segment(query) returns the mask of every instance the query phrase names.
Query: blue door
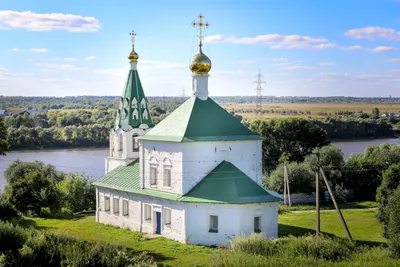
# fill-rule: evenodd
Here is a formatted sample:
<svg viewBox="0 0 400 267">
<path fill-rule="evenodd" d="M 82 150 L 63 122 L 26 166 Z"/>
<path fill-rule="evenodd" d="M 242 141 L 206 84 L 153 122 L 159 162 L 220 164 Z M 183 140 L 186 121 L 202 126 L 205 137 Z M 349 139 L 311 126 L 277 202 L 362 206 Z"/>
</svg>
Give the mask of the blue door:
<svg viewBox="0 0 400 267">
<path fill-rule="evenodd" d="M 161 234 L 161 212 L 156 212 L 156 234 Z"/>
</svg>

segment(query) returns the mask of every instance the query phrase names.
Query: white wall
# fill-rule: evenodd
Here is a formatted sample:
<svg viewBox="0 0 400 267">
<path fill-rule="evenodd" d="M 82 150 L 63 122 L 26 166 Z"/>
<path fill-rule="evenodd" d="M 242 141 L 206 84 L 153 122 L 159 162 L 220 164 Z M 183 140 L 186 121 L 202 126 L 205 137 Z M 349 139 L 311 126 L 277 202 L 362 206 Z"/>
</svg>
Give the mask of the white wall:
<svg viewBox="0 0 400 267">
<path fill-rule="evenodd" d="M 185 211 L 183 207 L 183 203 L 165 200 L 147 196 L 138 195 L 130 193 L 102 188 L 98 188 L 98 202 L 96 218 L 98 222 L 111 225 L 118 226 L 122 228 L 128 228 L 134 231 L 139 231 L 147 233 L 155 233 L 156 228 L 155 217 L 155 212 L 157 211 L 161 212 L 162 216 L 161 223 L 161 235 L 184 243 L 186 239 L 184 223 Z M 144 204 L 150 204 L 152 207 L 152 220 L 149 222 L 144 219 Z M 171 209 L 171 225 L 165 225 L 164 220 L 164 208 L 168 208 Z M 120 198 L 119 205 L 119 215 L 114 214 L 113 205 L 113 198 Z M 128 200 L 129 202 L 129 216 L 123 216 L 123 199 Z M 104 212 L 105 204 L 104 202 L 105 196 L 110 197 L 110 212 Z"/>
<path fill-rule="evenodd" d="M 144 173 L 141 177 L 145 182 L 145 187 L 150 189 L 150 168 L 149 161 L 153 156 L 158 162 L 158 177 L 160 182 L 154 189 L 181 194 L 185 194 L 219 164 L 223 160 L 229 161 L 259 184 L 262 185 L 262 159 L 261 140 L 239 141 L 198 142 L 181 143 L 140 140 L 144 151 Z M 169 158 L 173 165 L 171 176 L 172 184 L 170 189 L 163 188 L 162 183 L 163 166 L 162 163 L 165 158 Z"/>
<path fill-rule="evenodd" d="M 274 238 L 278 236 L 278 202 L 272 203 L 251 204 L 239 205 L 213 204 L 186 204 L 186 225 L 187 243 L 191 244 L 214 245 L 220 246 L 223 245 L 229 245 L 229 240 L 235 236 L 248 235 L 254 231 L 254 217 L 261 216 L 261 231 L 265 233 L 270 238 Z M 209 233 L 209 215 L 218 215 L 218 233 Z"/>
</svg>

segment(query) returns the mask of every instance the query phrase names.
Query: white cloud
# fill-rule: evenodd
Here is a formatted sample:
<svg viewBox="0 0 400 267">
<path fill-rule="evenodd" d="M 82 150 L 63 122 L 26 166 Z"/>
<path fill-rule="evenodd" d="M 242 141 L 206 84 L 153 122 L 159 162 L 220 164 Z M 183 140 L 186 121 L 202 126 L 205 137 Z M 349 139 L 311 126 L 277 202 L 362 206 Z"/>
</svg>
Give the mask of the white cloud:
<svg viewBox="0 0 400 267">
<path fill-rule="evenodd" d="M 319 63 L 317 64 L 319 65 L 324 66 L 328 66 L 337 65 L 333 62 L 321 62 Z"/>
<path fill-rule="evenodd" d="M 94 56 L 89 56 L 91 57 L 87 57 L 84 59 L 88 61 L 93 60 L 97 58 Z"/>
<path fill-rule="evenodd" d="M 287 58 L 274 58 L 271 60 L 276 61 L 286 61 L 289 59 Z"/>
<path fill-rule="evenodd" d="M 370 49 L 371 52 L 378 53 L 388 52 L 396 50 L 396 48 L 388 46 L 380 46 L 376 47 L 372 49 Z"/>
<path fill-rule="evenodd" d="M 387 39 L 392 40 L 396 40 L 400 39 L 400 32 L 396 32 L 395 30 L 390 28 L 374 27 L 367 27 L 363 28 L 360 28 L 349 30 L 345 32 L 345 35 L 356 39 L 366 39 L 371 40 L 377 38 Z"/>
<path fill-rule="evenodd" d="M 75 58 L 64 58 L 65 61 L 76 61 L 79 59 Z"/>
<path fill-rule="evenodd" d="M 44 63 L 39 63 L 36 65 L 45 67 L 46 70 L 49 69 L 57 70 L 70 71 L 84 70 L 84 68 L 78 67 L 73 65 L 65 64 L 60 64 Z"/>
<path fill-rule="evenodd" d="M 308 36 L 292 35 L 269 34 L 267 35 L 260 35 L 253 37 L 249 37 L 239 38 L 232 36 L 213 35 L 205 38 L 205 43 L 223 43 L 246 44 L 255 44 L 268 45 L 272 49 L 283 49 L 306 48 L 313 48 L 314 45 L 322 44 L 328 47 L 320 46 L 323 48 L 332 47 L 333 44 L 325 44 L 328 40 L 324 38 L 313 38 Z"/>
<path fill-rule="evenodd" d="M 97 31 L 100 27 L 99 21 L 93 17 L 85 17 L 77 15 L 57 13 L 44 14 L 40 14 L 29 11 L 25 11 L 21 12 L 8 10 L 0 11 L 0 27 L 3 29 L 25 29 L 31 31 L 41 31 L 62 30 L 66 30 L 72 32 L 92 32 Z"/>
<path fill-rule="evenodd" d="M 293 64 L 286 62 L 280 62 L 282 63 L 277 63 L 273 65 L 280 66 L 290 66 Z"/>
<path fill-rule="evenodd" d="M 50 74 L 54 73 L 54 70 L 46 69 L 42 69 L 41 72 L 45 74 Z"/>
<path fill-rule="evenodd" d="M 342 50 L 363 50 L 364 48 L 363 46 L 357 45 L 353 45 L 355 46 L 343 47 Z"/>
<path fill-rule="evenodd" d="M 38 52 L 40 53 L 47 52 L 47 49 L 45 48 L 33 48 L 27 49 L 13 48 L 12 51 L 17 52 Z"/>
<path fill-rule="evenodd" d="M 288 66 L 282 69 L 287 70 L 311 70 L 316 69 L 316 67 L 310 66 L 305 66 L 291 65 L 293 66 Z"/>
<path fill-rule="evenodd" d="M 237 64 L 252 64 L 256 61 L 252 60 L 243 60 L 239 61 L 236 61 Z"/>
<path fill-rule="evenodd" d="M 400 62 L 400 58 L 392 58 L 390 59 L 384 61 L 386 62 L 395 63 Z"/>
<path fill-rule="evenodd" d="M 322 44 L 314 45 L 313 48 L 316 49 L 321 49 L 330 48 L 337 47 L 338 45 L 331 43 L 324 43 L 326 44 Z"/>
</svg>

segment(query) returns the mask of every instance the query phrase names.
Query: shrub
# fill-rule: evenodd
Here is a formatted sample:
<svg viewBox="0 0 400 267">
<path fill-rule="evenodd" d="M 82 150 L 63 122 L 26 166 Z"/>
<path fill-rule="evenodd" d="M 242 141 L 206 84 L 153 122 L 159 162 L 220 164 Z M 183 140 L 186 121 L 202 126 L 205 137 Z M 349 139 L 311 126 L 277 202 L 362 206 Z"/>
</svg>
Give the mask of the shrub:
<svg viewBox="0 0 400 267">
<path fill-rule="evenodd" d="M 388 207 L 389 211 L 388 230 L 389 243 L 391 251 L 394 257 L 399 258 L 400 258 L 400 187 L 398 187 L 389 199 Z"/>
<path fill-rule="evenodd" d="M 6 223 L 0 222 L 0 253 L 3 252 L 10 251 L 14 252 L 21 248 L 25 242 L 27 238 L 27 234 L 25 230 L 22 228 L 18 226 L 14 226 L 10 223 Z"/>
<path fill-rule="evenodd" d="M 390 166 L 383 174 L 382 177 L 382 182 L 380 186 L 377 191 L 377 195 L 376 198 L 378 203 L 377 216 L 378 220 L 382 225 L 383 233 L 384 237 L 388 238 L 388 226 L 390 209 L 388 206 L 390 196 L 393 195 L 394 190 L 400 186 L 400 164 Z"/>
<path fill-rule="evenodd" d="M 0 197 L 0 219 L 3 220 L 9 220 L 14 218 L 18 218 L 20 217 L 19 213 L 15 208 L 5 197 L 1 196 Z"/>
<path fill-rule="evenodd" d="M 310 193 L 315 191 L 315 175 L 306 163 L 298 163 L 292 162 L 287 165 L 288 175 L 291 193 Z M 278 168 L 269 175 L 264 181 L 267 186 L 267 188 L 278 192 L 283 193 L 284 185 L 284 179 L 283 181 L 284 173 L 284 167 L 281 163 Z"/>
</svg>

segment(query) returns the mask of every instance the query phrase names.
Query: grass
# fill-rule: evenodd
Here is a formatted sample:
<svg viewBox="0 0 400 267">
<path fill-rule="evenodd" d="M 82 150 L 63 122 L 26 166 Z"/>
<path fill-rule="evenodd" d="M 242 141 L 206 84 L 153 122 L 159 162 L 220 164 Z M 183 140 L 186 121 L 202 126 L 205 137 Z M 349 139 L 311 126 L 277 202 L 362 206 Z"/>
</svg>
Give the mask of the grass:
<svg viewBox="0 0 400 267">
<path fill-rule="evenodd" d="M 158 261 L 173 266 L 209 266 L 212 257 L 216 254 L 218 250 L 211 248 L 201 246 L 185 245 L 165 238 L 145 239 L 141 233 L 96 223 L 93 217 L 69 220 L 49 219 L 37 218 L 27 219 L 26 223 L 32 225 L 38 229 L 52 231 L 69 235 L 88 240 L 99 240 L 122 245 L 137 251 L 148 251 Z M 372 245 L 378 245 L 387 242 L 381 235 L 381 227 L 374 216 L 376 211 L 366 210 L 347 211 L 344 209 L 343 214 L 347 222 L 354 239 L 362 243 Z M 315 233 L 315 212 L 294 213 L 289 212 L 284 214 L 279 215 L 279 236 L 294 235 L 298 236 L 310 233 Z M 321 214 L 321 231 L 329 235 L 335 235 L 339 237 L 344 237 L 346 236 L 336 212 L 326 212 Z"/>
<path fill-rule="evenodd" d="M 283 110 L 287 111 L 291 110 L 298 111 L 303 111 L 305 112 L 310 111 L 312 115 L 288 115 L 273 113 L 267 113 L 259 115 L 252 113 L 238 113 L 247 118 L 271 118 L 298 117 L 305 117 L 309 116 L 317 118 L 322 117 L 318 114 L 321 112 L 331 113 L 332 115 L 339 111 L 359 112 L 372 113 L 373 108 L 377 107 L 381 112 L 394 112 L 396 113 L 400 111 L 400 103 L 348 103 L 342 102 L 340 103 L 265 103 L 261 106 L 263 110 Z M 255 103 L 229 103 L 221 105 L 229 110 L 251 110 L 255 109 Z"/>
<path fill-rule="evenodd" d="M 378 206 L 377 202 L 371 201 L 365 201 L 363 202 L 352 202 L 343 204 L 339 204 L 339 208 L 342 209 L 360 209 L 375 208 Z M 310 211 L 315 210 L 315 204 L 293 204 L 292 206 L 282 205 L 279 206 L 279 212 L 282 213 L 292 211 Z M 321 203 L 320 206 L 320 210 L 335 210 L 334 204 L 330 203 Z"/>
</svg>

